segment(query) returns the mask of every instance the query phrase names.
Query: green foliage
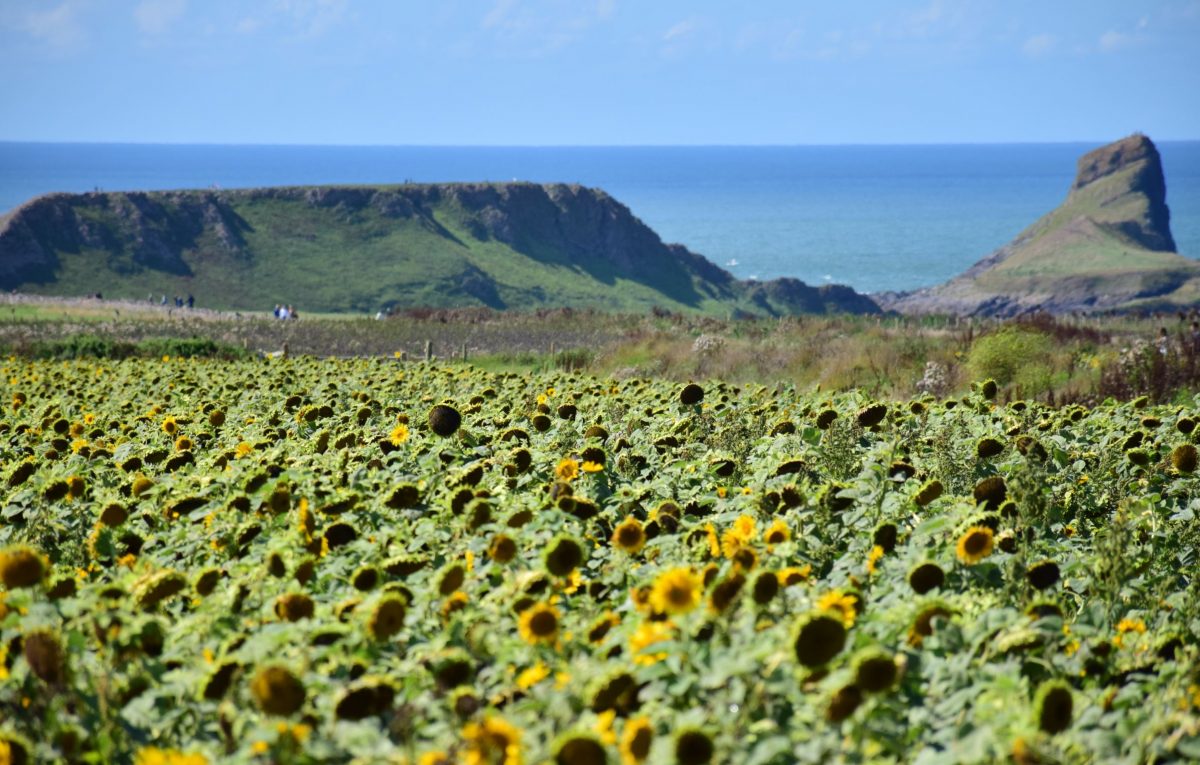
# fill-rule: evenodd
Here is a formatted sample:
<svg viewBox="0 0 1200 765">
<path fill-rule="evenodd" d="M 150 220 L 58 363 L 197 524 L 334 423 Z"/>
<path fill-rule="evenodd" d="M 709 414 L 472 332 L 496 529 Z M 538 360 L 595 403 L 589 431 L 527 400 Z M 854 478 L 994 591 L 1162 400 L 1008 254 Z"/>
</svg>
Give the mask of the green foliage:
<svg viewBox="0 0 1200 765">
<path fill-rule="evenodd" d="M 0 579 L 0 695 L 0 739 L 28 742 L 30 762 L 368 762 L 396 749 L 425 760 L 549 762 L 556 754 L 617 763 L 621 739 L 642 727 L 650 761 L 829 762 L 1178 761 L 1195 753 L 1200 602 L 1194 597 L 1200 478 L 1180 456 L 1197 437 L 1177 427 L 1177 410 L 1147 403 L 1062 408 L 1000 405 L 977 394 L 942 403 L 883 402 L 864 396 L 704 381 L 702 404 L 683 404 L 675 381 L 594 377 L 572 370 L 517 373 L 394 359 L 188 359 L 160 344 L 164 358 L 1 361 L 5 408 L 0 422 Z M 444 404 L 462 414 L 452 434 L 435 436 L 426 414 Z M 986 483 L 1013 503 L 983 509 L 972 496 Z M 1062 579 L 1033 586 L 1028 571 L 1051 562 Z M 1136 431 L 1144 465 L 1127 461 L 1122 446 Z M 976 449 L 985 438 L 1007 446 L 983 459 Z M 936 575 L 911 585 L 908 574 L 922 566 Z M 827 410 L 837 415 L 825 430 L 815 420 Z"/>
<path fill-rule="evenodd" d="M 1012 385 L 1020 389 L 1023 395 L 1035 396 L 1050 388 L 1053 370 L 1051 366 L 1053 347 L 1052 338 L 1037 330 L 1017 325 L 1007 325 L 993 332 L 980 336 L 973 342 L 968 355 L 967 363 L 972 375 L 979 379 L 992 378 L 1001 386 Z"/>
</svg>

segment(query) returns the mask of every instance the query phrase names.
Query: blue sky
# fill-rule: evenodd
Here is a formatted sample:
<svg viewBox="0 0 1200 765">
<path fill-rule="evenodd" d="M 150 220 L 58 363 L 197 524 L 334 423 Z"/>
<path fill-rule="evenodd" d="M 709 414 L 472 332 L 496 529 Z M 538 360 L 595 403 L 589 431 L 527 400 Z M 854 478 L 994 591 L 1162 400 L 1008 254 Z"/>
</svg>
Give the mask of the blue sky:
<svg viewBox="0 0 1200 765">
<path fill-rule="evenodd" d="M 687 0 L 259 0 L 0 0 L 0 68 L 5 74 L 0 106 L 0 140 L 197 143 L 539 145 L 924 143 L 961 142 L 1106 141 L 1139 129 L 1157 140 L 1200 139 L 1200 0 L 1125 1 L 1091 0 L 856 0 L 852 2 Z"/>
</svg>

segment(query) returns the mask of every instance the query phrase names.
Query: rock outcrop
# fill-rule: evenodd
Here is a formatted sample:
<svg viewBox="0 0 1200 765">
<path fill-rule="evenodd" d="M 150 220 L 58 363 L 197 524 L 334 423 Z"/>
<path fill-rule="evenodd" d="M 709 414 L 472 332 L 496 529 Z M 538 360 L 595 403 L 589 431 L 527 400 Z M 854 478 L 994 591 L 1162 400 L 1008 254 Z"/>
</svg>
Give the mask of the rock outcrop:
<svg viewBox="0 0 1200 765">
<path fill-rule="evenodd" d="M 0 220 L 0 288 L 55 294 L 93 293 L 131 297 L 159 294 L 203 293 L 205 306 L 251 310 L 284 301 L 321 311 L 374 311 L 381 307 L 456 307 L 483 305 L 498 309 L 566 306 L 628 310 L 656 308 L 710 313 L 772 315 L 819 312 L 879 312 L 874 302 L 846 287 L 813 288 L 795 280 L 744 282 L 683 246 L 667 244 L 620 203 L 602 191 L 575 185 L 516 183 L 352 187 L 289 187 L 219 191 L 53 194 L 31 200 Z"/>
<path fill-rule="evenodd" d="M 1137 134 L 1087 153 L 1079 160 L 1077 174 L 1064 203 L 1029 227 L 1014 240 L 988 256 L 957 277 L 941 285 L 905 293 L 884 293 L 872 296 L 883 307 L 905 313 L 1011 316 L 1034 312 L 1111 311 L 1186 302 L 1200 280 L 1200 264 L 1177 254 L 1170 230 L 1165 179 L 1159 153 L 1150 138 Z"/>
</svg>

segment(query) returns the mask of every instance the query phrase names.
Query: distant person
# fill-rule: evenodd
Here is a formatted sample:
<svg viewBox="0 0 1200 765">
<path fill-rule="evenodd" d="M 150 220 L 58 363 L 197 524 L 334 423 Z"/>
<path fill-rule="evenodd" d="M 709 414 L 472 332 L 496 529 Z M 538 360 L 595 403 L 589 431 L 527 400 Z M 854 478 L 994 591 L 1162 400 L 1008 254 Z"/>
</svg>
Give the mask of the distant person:
<svg viewBox="0 0 1200 765">
<path fill-rule="evenodd" d="M 289 307 L 285 305 L 280 308 L 279 318 L 285 320 L 290 318 L 290 314 Z"/>
<path fill-rule="evenodd" d="M 282 306 L 279 304 L 275 304 L 273 315 L 275 319 L 281 318 L 281 314 Z"/>
<path fill-rule="evenodd" d="M 167 296 L 164 294 L 161 295 L 160 305 L 162 306 L 166 306 L 167 304 Z"/>
<path fill-rule="evenodd" d="M 194 305 L 195 300 L 193 294 L 188 294 L 186 301 L 187 308 L 192 309 Z"/>
<path fill-rule="evenodd" d="M 1161 327 L 1156 342 L 1156 346 L 1159 354 L 1165 357 L 1168 355 L 1170 342 L 1167 327 Z"/>
<path fill-rule="evenodd" d="M 289 318 L 294 320 L 298 319 L 298 313 L 290 303 L 287 307 L 288 317 Z"/>
</svg>

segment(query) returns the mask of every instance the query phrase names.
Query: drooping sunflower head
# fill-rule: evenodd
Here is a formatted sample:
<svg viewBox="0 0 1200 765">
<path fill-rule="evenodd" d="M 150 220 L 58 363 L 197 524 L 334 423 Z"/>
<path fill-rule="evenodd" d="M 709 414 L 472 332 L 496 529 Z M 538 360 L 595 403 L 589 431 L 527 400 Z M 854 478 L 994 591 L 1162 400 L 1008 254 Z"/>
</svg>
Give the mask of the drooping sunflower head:
<svg viewBox="0 0 1200 765">
<path fill-rule="evenodd" d="M 283 621 L 294 622 L 304 619 L 312 618 L 314 613 L 314 603 L 311 597 L 302 593 L 291 593 L 280 596 L 276 601 L 274 609 L 277 616 Z"/>
<path fill-rule="evenodd" d="M 514 538 L 506 534 L 500 533 L 492 537 L 488 550 L 489 557 L 498 564 L 507 564 L 515 558 L 518 551 L 518 545 Z"/>
<path fill-rule="evenodd" d="M 633 765 L 638 765 L 648 758 L 654 735 L 653 727 L 648 718 L 644 717 L 638 717 L 626 721 L 619 745 L 621 754 L 624 761 Z"/>
<path fill-rule="evenodd" d="M 831 694 L 827 705 L 825 714 L 826 720 L 832 723 L 840 723 L 847 719 L 857 710 L 864 700 L 863 689 L 852 683 L 840 687 Z"/>
<path fill-rule="evenodd" d="M 894 685 L 899 675 L 898 669 L 895 659 L 888 653 L 879 649 L 867 649 L 856 656 L 853 663 L 855 675 L 855 684 L 863 690 L 870 693 L 886 691 Z"/>
<path fill-rule="evenodd" d="M 34 675 L 50 685 L 59 685 L 65 680 L 67 671 L 67 654 L 57 633 L 49 629 L 39 629 L 25 635 L 22 640 L 23 654 Z"/>
<path fill-rule="evenodd" d="M 945 574 L 941 567 L 931 562 L 924 562 L 913 567 L 910 571 L 908 577 L 909 584 L 916 593 L 924 594 L 934 589 L 941 588 L 945 582 Z"/>
<path fill-rule="evenodd" d="M 579 731 L 566 734 L 559 738 L 553 748 L 555 765 L 605 765 L 608 761 L 607 753 L 603 744 L 597 736 L 590 732 Z"/>
<path fill-rule="evenodd" d="M 1060 575 L 1059 565 L 1051 560 L 1043 560 L 1029 567 L 1026 572 L 1026 578 L 1030 585 L 1037 589 L 1042 590 L 1049 588 L 1059 581 Z"/>
<path fill-rule="evenodd" d="M 1049 680 L 1040 685 L 1036 694 L 1034 705 L 1035 716 L 1039 729 L 1050 734 L 1060 733 L 1070 726 L 1073 713 L 1073 695 L 1069 685 L 1060 680 Z"/>
<path fill-rule="evenodd" d="M 47 570 L 47 563 L 40 554 L 28 546 L 22 545 L 17 545 L 0 550 L 0 580 L 8 590 L 38 586 L 42 582 Z"/>
<path fill-rule="evenodd" d="M 679 397 L 680 402 L 686 406 L 693 406 L 702 403 L 704 399 L 704 390 L 700 385 L 693 383 L 689 383 L 680 390 Z"/>
<path fill-rule="evenodd" d="M 402 629 L 407 612 L 407 605 L 405 599 L 397 595 L 387 595 L 378 602 L 372 611 L 367 623 L 368 634 L 376 641 L 384 641 L 395 635 Z"/>
<path fill-rule="evenodd" d="M 251 681 L 250 691 L 258 707 L 267 714 L 286 717 L 292 715 L 302 707 L 306 697 L 306 691 L 300 680 L 287 668 L 277 665 L 269 665 L 259 669 Z"/>
<path fill-rule="evenodd" d="M 555 576 L 566 577 L 582 564 L 584 557 L 583 547 L 573 537 L 564 534 L 557 537 L 551 542 L 544 555 L 544 564 L 548 572 Z"/>
<path fill-rule="evenodd" d="M 834 658 L 845 646 L 847 631 L 842 619 L 825 611 L 820 611 L 803 618 L 796 624 L 793 645 L 797 659 L 803 666 L 811 668 L 819 667 Z"/>
<path fill-rule="evenodd" d="M 1007 497 L 1007 488 L 1003 477 L 997 475 L 985 478 L 978 482 L 973 491 L 973 495 L 977 504 L 984 504 L 994 509 L 999 507 Z"/>
<path fill-rule="evenodd" d="M 711 736 L 706 732 L 698 728 L 685 728 L 677 733 L 675 740 L 675 760 L 680 765 L 706 765 L 713 760 L 715 753 L 715 744 Z"/>
<path fill-rule="evenodd" d="M 944 488 L 942 483 L 936 479 L 931 479 L 924 484 L 913 496 L 914 503 L 921 507 L 925 507 L 943 495 Z"/>
<path fill-rule="evenodd" d="M 1175 447 L 1171 453 L 1171 464 L 1178 472 L 1186 474 L 1194 473 L 1200 463 L 1200 456 L 1196 447 L 1188 442 Z"/>
<path fill-rule="evenodd" d="M 860 426 L 868 429 L 879 425 L 887 415 L 888 411 L 887 405 L 882 403 L 876 403 L 860 409 L 857 415 L 857 421 Z"/>
<path fill-rule="evenodd" d="M 431 408 L 428 415 L 429 428 L 437 435 L 443 437 L 450 437 L 461 427 L 462 417 L 459 411 L 452 405 L 448 403 L 442 403 Z"/>
</svg>

